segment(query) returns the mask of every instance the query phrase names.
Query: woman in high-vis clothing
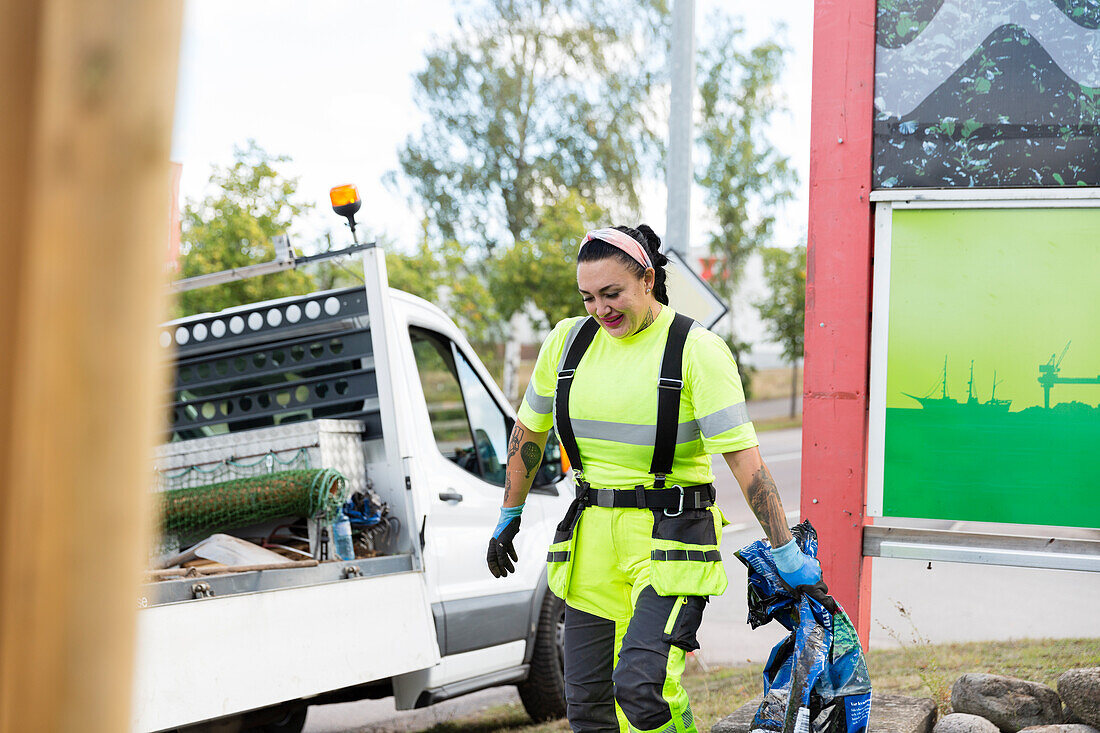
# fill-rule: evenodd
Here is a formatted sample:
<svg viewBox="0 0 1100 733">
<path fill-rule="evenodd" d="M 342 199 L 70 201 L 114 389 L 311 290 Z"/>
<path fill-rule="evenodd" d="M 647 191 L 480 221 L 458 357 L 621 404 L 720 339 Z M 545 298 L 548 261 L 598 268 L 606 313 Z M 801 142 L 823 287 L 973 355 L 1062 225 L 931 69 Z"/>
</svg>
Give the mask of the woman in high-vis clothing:
<svg viewBox="0 0 1100 733">
<path fill-rule="evenodd" d="M 818 562 L 802 553 L 792 538 L 776 486 L 760 455 L 736 366 L 728 347 L 718 336 L 669 308 L 659 239 L 649 226 L 593 230 L 584 237 L 578 255 L 577 284 L 588 315 L 559 322 L 544 342 L 509 441 L 505 492 L 500 520 L 489 542 L 487 564 L 498 578 L 514 571 L 514 538 L 519 529 L 522 509 L 551 427 L 555 425 L 574 472 L 577 496 L 560 525 L 548 554 L 549 589 L 566 601 L 564 655 L 567 713 L 573 731 L 692 732 L 697 730 L 681 679 L 686 653 L 699 647 L 696 635 L 708 597 L 722 593 L 728 585 L 719 550 L 725 520 L 716 505 L 710 455 L 722 453 L 770 542 L 783 579 L 793 587 L 818 583 L 822 576 Z"/>
</svg>

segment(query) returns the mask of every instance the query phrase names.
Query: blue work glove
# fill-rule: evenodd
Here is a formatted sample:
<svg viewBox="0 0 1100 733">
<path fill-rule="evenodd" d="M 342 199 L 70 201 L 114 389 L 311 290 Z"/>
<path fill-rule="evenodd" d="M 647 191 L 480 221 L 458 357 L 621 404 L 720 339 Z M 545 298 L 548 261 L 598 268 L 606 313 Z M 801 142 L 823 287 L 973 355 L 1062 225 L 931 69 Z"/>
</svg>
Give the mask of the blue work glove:
<svg viewBox="0 0 1100 733">
<path fill-rule="evenodd" d="M 513 545 L 513 539 L 519 531 L 521 516 L 524 504 L 514 507 L 501 507 L 498 523 L 489 542 L 487 557 L 487 564 L 489 569 L 495 577 L 505 577 L 511 572 L 516 572 L 512 561 L 518 561 L 518 556 Z"/>
<path fill-rule="evenodd" d="M 773 548 L 772 555 L 781 579 L 794 589 L 804 585 L 811 586 L 815 585 L 823 579 L 819 561 L 802 552 L 794 539 L 790 541 L 778 548 Z"/>
</svg>

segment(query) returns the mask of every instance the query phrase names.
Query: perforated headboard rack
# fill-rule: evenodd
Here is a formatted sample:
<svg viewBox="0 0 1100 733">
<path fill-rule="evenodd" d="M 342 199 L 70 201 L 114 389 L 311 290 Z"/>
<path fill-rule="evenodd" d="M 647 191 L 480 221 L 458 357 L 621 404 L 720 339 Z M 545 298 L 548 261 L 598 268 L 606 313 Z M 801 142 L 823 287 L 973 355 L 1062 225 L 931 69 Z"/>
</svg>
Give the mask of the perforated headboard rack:
<svg viewBox="0 0 1100 733">
<path fill-rule="evenodd" d="M 173 440 L 189 439 L 320 418 L 354 418 L 366 422 L 367 437 L 381 437 L 378 396 L 365 293 L 361 286 L 259 303 L 174 321 L 161 327 L 160 344 L 167 350 L 175 346 L 174 388 L 170 397 Z"/>
</svg>

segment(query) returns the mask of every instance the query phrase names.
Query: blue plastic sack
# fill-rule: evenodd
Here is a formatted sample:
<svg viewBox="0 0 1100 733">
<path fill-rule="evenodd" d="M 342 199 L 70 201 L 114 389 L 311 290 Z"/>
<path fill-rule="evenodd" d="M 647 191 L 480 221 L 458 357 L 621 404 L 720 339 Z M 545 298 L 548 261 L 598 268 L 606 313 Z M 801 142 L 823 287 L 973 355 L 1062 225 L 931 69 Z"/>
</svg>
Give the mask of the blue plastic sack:
<svg viewBox="0 0 1100 733">
<path fill-rule="evenodd" d="M 355 492 L 343 506 L 342 511 L 347 517 L 353 529 L 360 530 L 374 527 L 382 521 L 383 509 L 375 504 L 368 493 L 362 492 Z"/>
<path fill-rule="evenodd" d="M 781 580 L 772 557 L 770 545 L 762 539 L 739 550 L 736 555 L 748 567 L 748 588 L 749 624 L 755 629 L 775 619 L 792 633 L 773 648 L 763 674 L 765 696 L 755 715 L 750 730 L 774 733 L 864 733 L 868 726 L 871 703 L 871 685 L 864 655 L 854 628 L 843 609 L 830 598 L 815 599 L 807 592 L 797 593 Z M 816 558 L 818 545 L 816 532 L 807 519 L 791 530 L 802 552 Z M 826 604 L 837 609 L 831 613 Z"/>
</svg>

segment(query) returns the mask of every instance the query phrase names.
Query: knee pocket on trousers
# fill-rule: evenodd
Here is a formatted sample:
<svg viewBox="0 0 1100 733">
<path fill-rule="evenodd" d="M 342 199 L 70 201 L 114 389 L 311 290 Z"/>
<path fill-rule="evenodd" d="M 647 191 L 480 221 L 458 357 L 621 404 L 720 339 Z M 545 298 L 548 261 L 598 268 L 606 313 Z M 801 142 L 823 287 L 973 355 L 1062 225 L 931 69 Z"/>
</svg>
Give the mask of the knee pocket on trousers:
<svg viewBox="0 0 1100 733">
<path fill-rule="evenodd" d="M 661 638 L 670 644 L 679 648 L 686 652 L 691 652 L 701 648 L 697 638 L 697 632 L 701 624 L 702 615 L 709 598 L 705 596 L 682 596 L 678 598 Z"/>
<path fill-rule="evenodd" d="M 631 658 L 639 655 L 630 655 L 626 658 L 621 657 L 613 673 L 615 699 L 631 726 L 640 730 L 655 730 L 666 724 L 670 719 L 670 710 L 667 702 L 663 696 L 665 677 L 665 659 L 658 664 L 656 659 Z M 654 650 L 654 656 L 661 656 Z"/>
</svg>

